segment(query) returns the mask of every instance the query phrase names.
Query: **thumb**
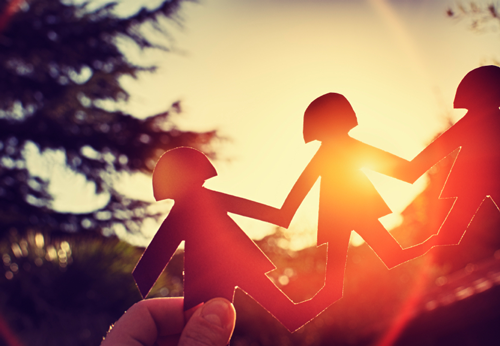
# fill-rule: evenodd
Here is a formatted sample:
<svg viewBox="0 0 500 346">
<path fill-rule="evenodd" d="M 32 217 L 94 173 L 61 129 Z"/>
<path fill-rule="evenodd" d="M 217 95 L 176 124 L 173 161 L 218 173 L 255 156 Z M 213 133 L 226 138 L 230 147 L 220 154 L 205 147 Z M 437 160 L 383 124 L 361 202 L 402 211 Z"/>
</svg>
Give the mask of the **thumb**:
<svg viewBox="0 0 500 346">
<path fill-rule="evenodd" d="M 228 300 L 221 298 L 215 298 L 202 305 L 193 315 L 189 320 L 184 328 L 179 341 L 179 346 L 224 346 L 228 344 L 234 329 L 236 316 L 234 307 Z"/>
</svg>

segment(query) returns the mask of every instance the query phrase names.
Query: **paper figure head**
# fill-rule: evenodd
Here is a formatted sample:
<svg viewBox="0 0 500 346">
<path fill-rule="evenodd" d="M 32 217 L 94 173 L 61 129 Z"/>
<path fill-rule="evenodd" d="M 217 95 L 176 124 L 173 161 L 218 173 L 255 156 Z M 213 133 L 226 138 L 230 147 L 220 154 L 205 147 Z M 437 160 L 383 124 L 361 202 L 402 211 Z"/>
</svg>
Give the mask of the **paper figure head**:
<svg viewBox="0 0 500 346">
<path fill-rule="evenodd" d="M 170 198 L 173 199 L 184 196 L 188 191 L 202 186 L 204 181 L 217 175 L 215 168 L 204 154 L 195 149 L 187 147 L 180 147 L 165 152 L 160 158 L 155 167 L 153 174 L 153 186 L 154 196 L 157 201 Z"/>
<path fill-rule="evenodd" d="M 356 115 L 348 100 L 343 95 L 336 93 L 327 93 L 314 100 L 307 108 L 304 115 L 304 124 L 303 133 L 305 142 L 307 143 L 314 140 L 327 141 L 339 134 L 347 134 L 353 128 L 358 125 Z"/>
<path fill-rule="evenodd" d="M 458 86 L 454 102 L 454 108 L 464 108 L 469 110 L 473 109 L 498 108 L 500 105 L 500 67 L 491 65 L 487 66 L 483 66 L 470 71 L 463 79 Z"/>
</svg>

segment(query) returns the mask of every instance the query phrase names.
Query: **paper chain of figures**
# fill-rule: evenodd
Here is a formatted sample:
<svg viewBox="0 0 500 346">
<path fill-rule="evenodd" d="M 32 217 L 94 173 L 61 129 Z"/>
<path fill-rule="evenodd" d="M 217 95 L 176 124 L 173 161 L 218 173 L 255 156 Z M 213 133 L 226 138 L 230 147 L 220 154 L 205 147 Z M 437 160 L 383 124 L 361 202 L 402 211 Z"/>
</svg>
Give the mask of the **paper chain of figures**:
<svg viewBox="0 0 500 346">
<path fill-rule="evenodd" d="M 328 93 L 314 100 L 305 111 L 303 135 L 306 143 L 315 140 L 322 142 L 320 148 L 300 176 L 280 209 L 204 188 L 204 181 L 218 174 L 205 155 L 195 149 L 184 147 L 168 151 L 159 160 L 153 174 L 154 193 L 156 200 L 173 199 L 175 204 L 136 266 L 133 275 L 142 295 L 146 296 L 170 260 L 181 241 L 185 241 L 184 268 L 184 305 L 185 311 L 216 296 L 233 300 L 236 285 L 246 292 L 292 332 L 312 319 L 342 296 L 345 264 L 351 231 L 355 230 L 373 249 L 389 269 L 424 254 L 435 246 L 458 244 L 484 198 L 489 197 L 500 202 L 500 68 L 496 66 L 483 66 L 468 73 L 458 87 L 453 107 L 468 109 L 467 114 L 420 153 L 413 161 L 408 161 L 349 137 L 348 132 L 357 125 L 356 115 L 347 99 L 340 94 Z M 318 245 L 327 244 L 327 261 L 324 287 L 312 298 L 299 303 L 293 302 L 265 275 L 276 267 L 228 215 L 229 212 L 269 222 L 287 228 L 303 199 L 321 176 L 318 227 Z M 365 167 L 411 183 L 458 147 L 460 151 L 439 198 L 455 198 L 454 205 L 440 228 L 435 230 L 435 234 L 424 242 L 404 249 L 377 220 L 391 211 L 360 168 Z"/>
</svg>

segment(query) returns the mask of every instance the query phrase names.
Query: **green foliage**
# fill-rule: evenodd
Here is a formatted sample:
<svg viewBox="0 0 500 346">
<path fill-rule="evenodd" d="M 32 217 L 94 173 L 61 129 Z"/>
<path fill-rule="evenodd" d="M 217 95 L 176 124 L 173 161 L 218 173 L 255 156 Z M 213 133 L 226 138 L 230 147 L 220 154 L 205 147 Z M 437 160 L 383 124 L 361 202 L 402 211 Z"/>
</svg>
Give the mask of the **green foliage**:
<svg viewBox="0 0 500 346">
<path fill-rule="evenodd" d="M 130 62 L 118 47 L 118 40 L 128 40 L 141 49 L 150 48 L 168 50 L 168 46 L 154 43 L 140 29 L 146 22 L 161 31 L 160 19 L 174 17 L 182 0 L 165 1 L 153 10 L 142 9 L 127 18 L 117 17 L 113 11 L 116 4 L 111 3 L 90 11 L 88 4 L 78 5 L 62 1 L 29 0 L 13 15 L 0 33 L 0 225 L 0 233 L 13 228 L 23 233 L 32 228 L 46 232 L 98 230 L 120 223 L 130 231 L 138 230 L 142 220 L 148 216 L 143 201 L 126 198 L 113 187 L 113 178 L 118 173 L 151 172 L 158 157 L 167 149 L 184 145 L 196 147 L 211 154 L 209 144 L 216 132 L 199 133 L 179 131 L 171 122 L 171 114 L 180 112 L 180 105 L 176 103 L 163 113 L 140 119 L 117 109 L 114 105 L 127 100 L 128 95 L 119 82 L 122 76 L 137 77 L 140 72 L 154 71 L 154 66 L 142 66 Z M 106 205 L 97 211 L 83 214 L 60 213 L 51 209 L 51 197 L 47 190 L 48 182 L 30 173 L 26 167 L 26 146 L 33 143 L 41 153 L 52 150 L 63 152 L 68 169 L 83 176 L 96 187 L 96 193 L 106 192 L 110 197 Z M 7 9 L 8 1 L 0 0 L 0 14 Z"/>
<path fill-rule="evenodd" d="M 51 239 L 40 234 L 30 232 L 25 236 L 10 234 L 9 239 L 0 242 L 3 266 L 0 277 L 0 311 L 16 335 L 27 345 L 97 345 L 105 334 L 109 326 L 119 318 L 121 314 L 141 298 L 130 273 L 143 251 L 115 238 L 105 238 L 88 234 L 69 237 Z M 169 270 L 159 280 L 151 296 L 168 296 L 181 294 L 183 288 L 179 286 L 183 275 L 169 266 Z"/>
</svg>

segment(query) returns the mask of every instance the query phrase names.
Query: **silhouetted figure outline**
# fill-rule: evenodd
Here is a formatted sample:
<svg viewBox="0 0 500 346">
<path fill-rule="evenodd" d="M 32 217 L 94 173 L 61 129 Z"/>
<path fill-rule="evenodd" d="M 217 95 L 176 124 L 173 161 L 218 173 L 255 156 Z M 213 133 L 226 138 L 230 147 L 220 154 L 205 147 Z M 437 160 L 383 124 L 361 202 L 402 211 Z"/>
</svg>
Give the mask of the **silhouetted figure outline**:
<svg viewBox="0 0 500 346">
<path fill-rule="evenodd" d="M 309 300 L 295 305 L 265 274 L 275 269 L 274 265 L 258 247 L 227 214 L 229 212 L 276 223 L 277 209 L 255 202 L 207 189 L 202 186 L 205 180 L 217 175 L 215 169 L 204 154 L 192 148 L 183 147 L 168 151 L 158 161 L 153 174 L 154 193 L 156 200 L 174 199 L 175 203 L 171 210 L 134 269 L 133 275 L 142 295 L 146 296 L 170 260 L 181 242 L 185 239 L 184 266 L 184 309 L 187 310 L 201 303 L 216 297 L 222 297 L 232 301 L 236 286 L 240 287 L 279 320 L 284 326 L 293 331 L 308 322 L 324 309 Z"/>
<path fill-rule="evenodd" d="M 345 267 L 351 231 L 355 231 L 366 241 L 388 268 L 393 267 L 423 254 L 428 250 L 425 244 L 403 249 L 377 219 L 392 212 L 360 168 L 368 168 L 398 178 L 405 178 L 396 176 L 400 171 L 399 167 L 409 165 L 408 161 L 384 151 L 361 142 L 349 136 L 348 132 L 358 124 L 355 112 L 349 102 L 342 94 L 329 93 L 319 97 L 312 102 L 305 111 L 303 135 L 306 143 L 316 140 L 322 142 L 320 147 L 292 188 L 282 207 L 282 226 L 288 227 L 296 211 L 317 180 L 321 177 L 318 222 L 318 245 L 327 244 L 327 261 L 325 279 L 325 284 L 314 299 L 321 300 L 326 307 L 342 297 Z"/>
<path fill-rule="evenodd" d="M 490 65 L 477 68 L 469 72 L 459 84 L 454 101 L 454 108 L 463 108 L 468 109 L 466 115 L 450 128 L 436 139 L 412 160 L 409 166 L 402 171 L 410 181 L 414 181 L 439 161 L 460 147 L 460 150 L 439 198 L 456 198 L 453 206 L 440 228 L 437 236 L 431 236 L 431 243 L 435 245 L 454 245 L 459 244 L 468 226 L 485 198 L 489 197 L 495 202 L 500 202 L 500 67 Z"/>
</svg>

